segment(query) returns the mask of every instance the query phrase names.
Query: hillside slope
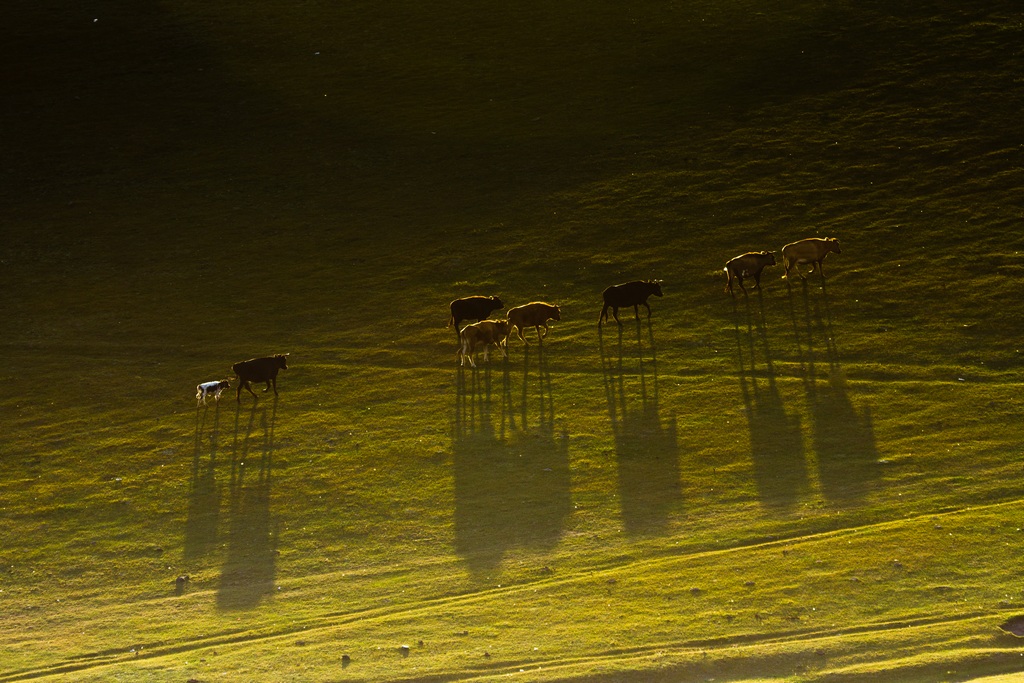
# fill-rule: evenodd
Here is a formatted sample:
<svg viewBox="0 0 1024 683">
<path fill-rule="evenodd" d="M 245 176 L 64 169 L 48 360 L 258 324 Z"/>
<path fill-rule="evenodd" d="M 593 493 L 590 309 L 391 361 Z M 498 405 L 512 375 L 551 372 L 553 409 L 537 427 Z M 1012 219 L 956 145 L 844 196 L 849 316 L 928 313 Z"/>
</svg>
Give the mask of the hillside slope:
<svg viewBox="0 0 1024 683">
<path fill-rule="evenodd" d="M 5 238 L 0 245 L 4 435 L 0 443 L 0 680 L 405 681 L 536 680 L 962 680 L 1023 670 L 1019 639 L 999 629 L 1024 599 L 1014 573 L 1020 534 L 1020 315 L 1011 297 L 1022 254 L 1022 23 L 1014 3 L 928 3 L 897 11 L 882 3 L 796 3 L 769 11 L 755 3 L 562 3 L 480 8 L 453 3 L 218 4 L 173 0 L 149 8 L 108 0 L 89 8 L 18 2 L 0 56 L 15 69 L 0 117 Z M 498 294 L 510 306 L 542 298 L 563 308 L 543 344 L 510 341 L 508 358 L 459 369 L 447 302 L 473 293 Z M 732 298 L 723 292 L 726 259 L 812 235 L 839 236 L 844 249 L 804 282 L 767 269 L 761 292 Z M 277 397 L 227 394 L 209 407 L 192 405 L 195 383 L 229 376 L 232 362 L 274 352 L 290 352 Z M 665 280 L 651 319 L 596 326 L 604 286 L 649 276 Z"/>
</svg>

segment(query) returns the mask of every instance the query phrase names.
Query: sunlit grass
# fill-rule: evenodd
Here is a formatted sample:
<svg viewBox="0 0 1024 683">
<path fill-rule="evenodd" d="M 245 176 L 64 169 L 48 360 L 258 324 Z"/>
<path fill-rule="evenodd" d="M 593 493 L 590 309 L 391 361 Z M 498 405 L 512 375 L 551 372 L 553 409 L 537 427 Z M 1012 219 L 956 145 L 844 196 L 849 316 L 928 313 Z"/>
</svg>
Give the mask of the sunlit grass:
<svg viewBox="0 0 1024 683">
<path fill-rule="evenodd" d="M 526 680 L 956 680 L 1022 669 L 1019 642 L 996 627 L 1019 609 L 1020 332 L 1012 288 L 1024 265 L 1019 224 L 1019 24 L 1012 6 L 938 12 L 799 5 L 768 14 L 753 6 L 464 8 L 451 6 L 227 7 L 180 1 L 133 12 L 111 6 L 45 23 L 42 10 L 19 9 L 27 29 L 2 49 L 23 63 L 34 40 L 54 38 L 54 50 L 27 67 L 12 104 L 39 115 L 0 114 L 18 140 L 3 167 L 9 236 L 0 247 L 4 352 L 0 470 L 0 680 L 487 680 L 519 674 Z M 509 306 L 543 298 L 564 310 L 543 346 L 510 341 L 509 358 L 459 370 L 447 302 L 472 293 L 499 294 Z M 726 259 L 811 235 L 839 236 L 844 250 L 805 282 L 766 270 L 763 291 L 734 299 L 723 293 Z M 279 351 L 291 354 L 273 395 L 195 406 L 194 384 L 228 376 L 232 362 Z M 649 276 L 665 280 L 651 319 L 596 327 L 605 285 Z M 41 107 L 56 94 L 70 109 Z"/>
</svg>

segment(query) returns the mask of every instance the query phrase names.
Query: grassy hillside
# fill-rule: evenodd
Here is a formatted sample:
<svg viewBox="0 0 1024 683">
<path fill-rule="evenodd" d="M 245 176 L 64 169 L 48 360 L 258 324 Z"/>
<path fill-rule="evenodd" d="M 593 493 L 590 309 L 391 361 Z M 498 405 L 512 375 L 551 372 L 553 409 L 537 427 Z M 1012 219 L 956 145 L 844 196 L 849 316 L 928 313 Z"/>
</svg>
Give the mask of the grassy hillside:
<svg viewBox="0 0 1024 683">
<path fill-rule="evenodd" d="M 1021 641 L 998 626 L 1024 609 L 1016 568 L 1021 541 L 1021 317 L 1012 292 L 1024 268 L 1021 190 L 1022 24 L 1015 3 L 929 3 L 895 10 L 883 3 L 633 3 L 538 3 L 480 8 L 458 3 L 211 3 L 171 0 L 150 6 L 107 0 L 80 10 L 52 2 L 16 2 L 0 56 L 10 67 L 2 130 L 0 280 L 3 433 L 0 450 L 0 681 L 484 681 L 512 676 L 535 681 L 963 681 L 1024 671 Z M 544 345 L 510 342 L 509 358 L 459 369 L 447 302 L 473 293 L 499 294 L 509 307 L 542 298 L 563 308 Z M 730 256 L 814 235 L 840 237 L 844 252 L 825 261 L 825 279 L 782 281 L 779 266 L 765 272 L 763 292 L 729 298 L 720 268 Z M 235 360 L 289 351 L 279 395 L 195 407 L 194 384 L 228 376 Z M 665 280 L 652 319 L 596 327 L 603 287 L 648 276 Z"/>
</svg>

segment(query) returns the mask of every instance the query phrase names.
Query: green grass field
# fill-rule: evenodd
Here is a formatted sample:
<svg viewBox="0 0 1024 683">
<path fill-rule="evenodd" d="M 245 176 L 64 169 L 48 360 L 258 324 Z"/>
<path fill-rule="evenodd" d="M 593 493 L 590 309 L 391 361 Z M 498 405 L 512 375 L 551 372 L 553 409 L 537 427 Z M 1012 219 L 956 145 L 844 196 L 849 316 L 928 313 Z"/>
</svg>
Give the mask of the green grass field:
<svg viewBox="0 0 1024 683">
<path fill-rule="evenodd" d="M 0 51 L 9 78 L 0 118 L 0 311 L 3 317 L 0 410 L 0 681 L 248 682 L 441 681 L 1011 681 L 1024 674 L 1024 642 L 999 626 L 1024 612 L 1018 561 L 1024 538 L 1021 310 L 1015 295 L 1023 272 L 1024 21 L 1015 2 L 837 3 L 540 3 L 487 7 L 461 3 L 99 3 L 89 7 L 17 0 Z M 563 308 L 543 345 L 510 341 L 508 357 L 460 370 L 447 303 L 467 294 L 499 294 L 508 306 L 544 299 Z M 726 259 L 810 236 L 840 237 L 844 251 L 825 260 L 825 278 L 781 280 L 781 265 L 765 271 L 762 291 L 733 298 L 723 292 Z M 195 384 L 228 376 L 238 359 L 290 352 L 274 395 L 195 406 Z M 651 319 L 596 326 L 605 286 L 642 277 L 665 281 Z"/>
</svg>

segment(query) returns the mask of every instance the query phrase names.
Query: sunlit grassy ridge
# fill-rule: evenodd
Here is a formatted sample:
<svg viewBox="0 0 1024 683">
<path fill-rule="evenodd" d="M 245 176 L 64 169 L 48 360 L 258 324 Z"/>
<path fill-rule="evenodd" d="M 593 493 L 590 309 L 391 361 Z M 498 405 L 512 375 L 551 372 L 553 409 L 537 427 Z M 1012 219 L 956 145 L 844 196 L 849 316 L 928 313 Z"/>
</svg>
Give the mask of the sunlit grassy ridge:
<svg viewBox="0 0 1024 683">
<path fill-rule="evenodd" d="M 793 5 L 770 12 L 752 3 L 620 7 L 610 3 L 501 7 L 306 3 L 286 8 L 180 2 L 142 8 L 116 2 L 82 11 L 35 4 L 14 9 L 16 31 L 0 54 L 20 69 L 0 120 L 10 149 L 0 167 L 6 238 L 0 248 L 4 351 L 0 477 L 1 680 L 477 680 L 517 674 L 528 680 L 955 680 L 1022 669 L 1019 642 L 996 626 L 1018 611 L 1020 331 L 1012 290 L 1021 271 L 1021 26 L 1016 6 Z M 543 348 L 511 342 L 509 360 L 457 371 L 446 303 L 469 293 L 499 293 L 509 306 L 544 298 L 564 308 Z M 815 234 L 841 237 L 844 252 L 825 261 L 827 280 L 785 283 L 768 269 L 762 293 L 730 300 L 719 269 L 730 256 Z M 227 375 L 234 360 L 291 351 L 279 397 L 193 409 L 192 386 Z M 595 326 L 605 285 L 642 276 L 666 280 L 651 323 Z"/>
</svg>

